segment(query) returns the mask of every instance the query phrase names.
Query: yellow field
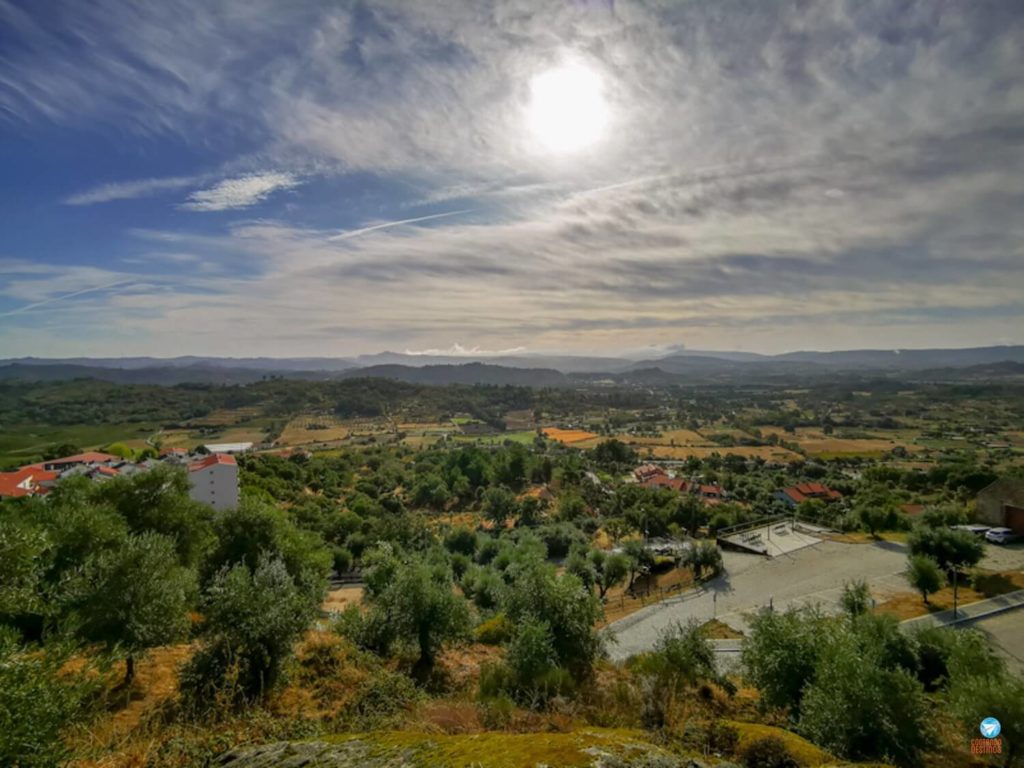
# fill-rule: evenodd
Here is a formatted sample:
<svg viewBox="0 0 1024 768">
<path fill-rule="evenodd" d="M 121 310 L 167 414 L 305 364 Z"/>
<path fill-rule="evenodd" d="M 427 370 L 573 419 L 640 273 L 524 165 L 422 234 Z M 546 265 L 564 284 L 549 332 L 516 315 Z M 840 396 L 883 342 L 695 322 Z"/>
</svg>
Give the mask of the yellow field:
<svg viewBox="0 0 1024 768">
<path fill-rule="evenodd" d="M 302 445 L 317 442 L 326 442 L 343 439 L 349 435 L 349 429 L 332 417 L 326 416 L 301 416 L 291 420 L 282 432 L 279 442 L 285 445 Z M 324 429 L 311 429 L 310 425 L 323 425 Z"/>
<path fill-rule="evenodd" d="M 761 425 L 757 427 L 765 438 L 773 434 L 781 440 L 795 442 L 810 455 L 831 454 L 873 454 L 886 453 L 898 446 L 902 446 L 910 453 L 924 450 L 919 446 L 915 446 L 907 434 L 901 433 L 896 440 L 881 436 L 870 438 L 844 438 L 826 435 L 819 428 L 805 427 L 796 428 L 795 433 L 788 433 L 780 427 L 769 425 Z"/>
<path fill-rule="evenodd" d="M 617 439 L 632 445 L 663 445 L 668 446 L 674 444 L 678 446 L 691 445 L 707 445 L 711 444 L 709 440 L 699 433 L 688 429 L 665 430 L 659 437 L 649 437 L 626 435 L 617 436 Z"/>
<path fill-rule="evenodd" d="M 769 461 L 777 461 L 790 462 L 803 459 L 800 455 L 786 449 L 774 446 L 738 446 L 734 447 L 712 446 L 669 446 L 648 445 L 633 447 L 642 454 L 665 459 L 686 459 L 691 457 L 706 458 L 715 453 L 724 456 L 731 454 L 747 458 L 754 458 L 759 457 Z"/>
<path fill-rule="evenodd" d="M 601 437 L 593 433 L 582 430 L 567 430 L 556 428 L 543 428 L 543 433 L 550 439 L 567 444 L 571 444 L 575 445 L 582 442 L 597 439 Z"/>
</svg>

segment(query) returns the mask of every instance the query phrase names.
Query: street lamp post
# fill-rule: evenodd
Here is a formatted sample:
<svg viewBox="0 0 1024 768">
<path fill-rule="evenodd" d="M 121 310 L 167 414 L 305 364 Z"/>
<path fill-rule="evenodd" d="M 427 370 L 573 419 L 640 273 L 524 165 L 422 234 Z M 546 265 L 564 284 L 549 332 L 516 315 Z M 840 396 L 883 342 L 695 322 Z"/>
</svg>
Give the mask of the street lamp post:
<svg viewBox="0 0 1024 768">
<path fill-rule="evenodd" d="M 954 563 L 953 584 L 953 619 L 957 620 L 958 587 L 958 566 Z"/>
</svg>

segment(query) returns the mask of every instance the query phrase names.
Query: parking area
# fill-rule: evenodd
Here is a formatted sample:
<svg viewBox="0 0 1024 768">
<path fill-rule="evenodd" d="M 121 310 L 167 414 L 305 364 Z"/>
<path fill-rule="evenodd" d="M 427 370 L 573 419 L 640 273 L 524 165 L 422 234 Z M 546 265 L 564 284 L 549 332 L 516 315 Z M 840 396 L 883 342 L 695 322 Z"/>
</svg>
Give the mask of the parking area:
<svg viewBox="0 0 1024 768">
<path fill-rule="evenodd" d="M 902 545 L 889 542 L 854 544 L 820 540 L 769 559 L 759 555 L 727 551 L 723 553 L 725 573 L 698 590 L 648 607 L 610 626 L 617 639 L 610 647 L 611 658 L 619 660 L 650 649 L 661 632 L 677 623 L 694 619 L 702 623 L 715 617 L 741 631 L 748 629 L 746 615 L 770 605 L 780 611 L 792 605 L 821 604 L 827 611 L 836 609 L 844 584 L 855 579 L 866 579 L 875 595 L 881 596 L 910 589 L 903 575 L 906 567 L 906 550 Z"/>
<path fill-rule="evenodd" d="M 972 622 L 966 625 L 985 633 L 998 654 L 1006 660 L 1009 669 L 1019 675 L 1024 675 L 1024 609 L 1018 609 Z"/>
</svg>

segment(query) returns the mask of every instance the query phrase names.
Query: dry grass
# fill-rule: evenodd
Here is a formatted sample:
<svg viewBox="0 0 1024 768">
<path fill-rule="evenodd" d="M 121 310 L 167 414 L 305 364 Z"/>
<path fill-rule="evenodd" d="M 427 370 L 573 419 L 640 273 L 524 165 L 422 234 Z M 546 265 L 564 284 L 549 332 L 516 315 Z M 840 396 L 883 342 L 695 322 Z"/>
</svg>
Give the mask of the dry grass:
<svg viewBox="0 0 1024 768">
<path fill-rule="evenodd" d="M 731 454 L 748 458 L 762 458 L 768 461 L 792 462 L 803 459 L 800 455 L 786 449 L 774 446 L 737 446 L 733 447 L 715 446 L 681 446 L 673 447 L 661 445 L 649 445 L 645 446 L 633 446 L 643 455 L 649 454 L 655 458 L 672 459 L 686 459 L 691 457 L 706 458 L 716 453 L 722 456 Z"/>
<path fill-rule="evenodd" d="M 345 586 L 328 592 L 325 599 L 321 605 L 322 609 L 328 612 L 341 612 L 351 605 L 361 605 L 363 600 L 364 590 L 363 586 Z"/>
<path fill-rule="evenodd" d="M 710 639 L 742 639 L 744 634 L 721 621 L 717 619 L 713 619 L 701 625 L 701 629 L 704 635 Z"/>
<path fill-rule="evenodd" d="M 646 578 L 638 576 L 634 589 L 635 596 L 628 595 L 625 585 L 612 588 L 607 593 L 604 608 L 604 617 L 598 626 L 604 626 L 634 613 L 646 606 L 677 595 L 694 584 L 692 572 L 688 569 L 674 568 L 666 573 L 656 574 Z"/>
<path fill-rule="evenodd" d="M 550 439 L 569 445 L 596 439 L 600 437 L 594 433 L 582 430 L 569 430 L 551 427 L 542 429 L 544 434 Z"/>
<path fill-rule="evenodd" d="M 302 445 L 317 442 L 326 442 L 343 439 L 348 436 L 350 430 L 331 416 L 301 416 L 291 420 L 285 428 L 278 442 L 287 445 Z M 319 428 L 309 428 L 314 425 Z"/>
<path fill-rule="evenodd" d="M 894 616 L 901 621 L 953 608 L 953 587 L 946 587 L 941 590 L 929 596 L 929 602 L 926 606 L 919 592 L 895 593 L 876 607 L 874 612 Z M 986 595 L 969 587 L 961 585 L 958 590 L 958 606 L 962 606 L 985 599 Z"/>
</svg>

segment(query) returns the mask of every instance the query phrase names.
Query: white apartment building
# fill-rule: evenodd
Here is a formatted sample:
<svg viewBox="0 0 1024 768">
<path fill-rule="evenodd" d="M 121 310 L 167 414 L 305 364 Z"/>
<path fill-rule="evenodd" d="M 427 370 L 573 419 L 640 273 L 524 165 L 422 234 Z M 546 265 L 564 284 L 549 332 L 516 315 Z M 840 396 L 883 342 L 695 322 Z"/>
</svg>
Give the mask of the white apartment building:
<svg viewBox="0 0 1024 768">
<path fill-rule="evenodd" d="M 224 510 L 236 508 L 238 504 L 239 490 L 238 467 L 234 457 L 227 454 L 212 454 L 189 465 L 190 498 L 209 505 L 216 510 Z"/>
</svg>

